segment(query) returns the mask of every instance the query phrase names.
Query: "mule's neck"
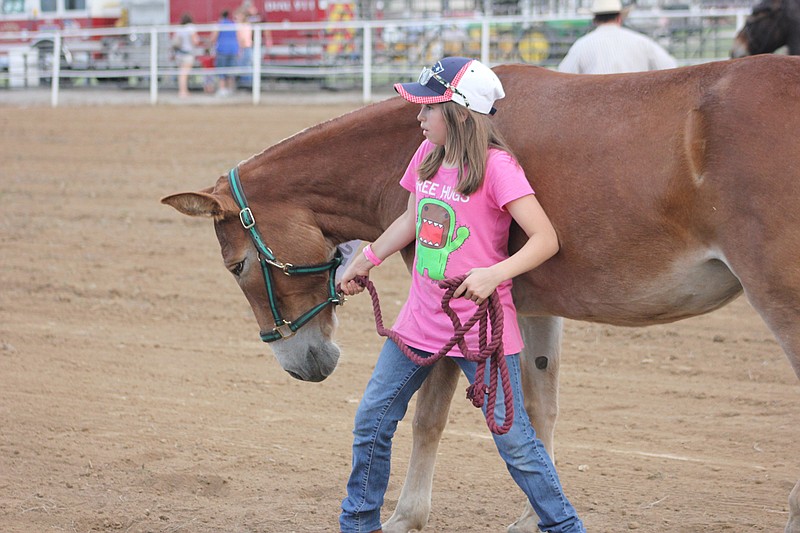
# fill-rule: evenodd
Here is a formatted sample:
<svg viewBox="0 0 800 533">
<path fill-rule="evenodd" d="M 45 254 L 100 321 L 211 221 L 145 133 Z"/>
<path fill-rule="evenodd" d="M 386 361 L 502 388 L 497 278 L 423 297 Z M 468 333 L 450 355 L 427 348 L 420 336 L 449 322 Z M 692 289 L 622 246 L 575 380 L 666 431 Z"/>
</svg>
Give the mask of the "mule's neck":
<svg viewBox="0 0 800 533">
<path fill-rule="evenodd" d="M 252 159 L 242 164 L 243 174 L 250 176 L 259 196 L 309 210 L 324 235 L 335 243 L 358 239 L 372 241 L 402 212 L 407 203 L 407 195 L 398 193 L 400 189 L 399 181 L 407 165 L 423 138 L 416 118 L 416 108 L 397 98 L 365 107 L 308 129 L 274 146 Z"/>
</svg>

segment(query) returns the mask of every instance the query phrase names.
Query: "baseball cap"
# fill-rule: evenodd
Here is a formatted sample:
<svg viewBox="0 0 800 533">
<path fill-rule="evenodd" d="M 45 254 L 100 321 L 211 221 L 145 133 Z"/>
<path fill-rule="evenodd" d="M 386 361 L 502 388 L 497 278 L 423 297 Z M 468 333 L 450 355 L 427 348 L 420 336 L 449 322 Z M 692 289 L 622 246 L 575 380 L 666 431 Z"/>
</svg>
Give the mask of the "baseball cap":
<svg viewBox="0 0 800 533">
<path fill-rule="evenodd" d="M 618 13 L 622 11 L 622 5 L 621 0 L 594 0 L 591 8 L 591 12 L 596 15 L 601 14 L 607 14 Z"/>
<path fill-rule="evenodd" d="M 464 57 L 446 57 L 429 67 L 424 68 L 416 82 L 395 84 L 394 89 L 407 101 L 420 104 L 430 104 L 451 101 L 482 114 L 494 114 L 496 110 L 493 106 L 495 101 L 505 96 L 502 84 L 494 72 L 480 61 Z"/>
</svg>

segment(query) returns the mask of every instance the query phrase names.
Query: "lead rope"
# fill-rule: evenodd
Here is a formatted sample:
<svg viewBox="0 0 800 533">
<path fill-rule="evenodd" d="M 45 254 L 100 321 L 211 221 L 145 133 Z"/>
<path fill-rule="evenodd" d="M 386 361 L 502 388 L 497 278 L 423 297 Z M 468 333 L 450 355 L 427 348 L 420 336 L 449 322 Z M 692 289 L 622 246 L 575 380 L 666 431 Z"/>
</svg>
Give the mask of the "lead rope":
<svg viewBox="0 0 800 533">
<path fill-rule="evenodd" d="M 372 282 L 365 276 L 358 276 L 354 279 L 360 286 L 365 287 L 371 296 L 377 332 L 381 336 L 390 338 L 413 363 L 422 366 L 430 366 L 449 353 L 457 344 L 466 359 L 478 363 L 473 384 L 468 387 L 466 396 L 474 406 L 480 408 L 487 402 L 485 419 L 491 432 L 500 435 L 507 433 L 512 426 L 514 417 L 513 396 L 502 342 L 503 328 L 503 310 L 496 291 L 478 306 L 476 312 L 463 325 L 455 311 L 449 306 L 454 292 L 467 276 L 463 275 L 439 281 L 439 287 L 445 290 L 441 305 L 454 326 L 454 334 L 444 347 L 430 357 L 426 358 L 421 357 L 411 350 L 393 330 L 384 327 L 378 294 Z M 501 382 L 504 395 L 505 419 L 502 426 L 498 426 L 494 414 L 497 397 L 498 378 Z M 477 324 L 479 324 L 479 352 L 473 352 L 468 349 L 464 336 Z M 488 340 L 488 322 L 492 323 L 492 339 Z M 486 385 L 487 360 L 489 364 L 489 384 Z"/>
</svg>

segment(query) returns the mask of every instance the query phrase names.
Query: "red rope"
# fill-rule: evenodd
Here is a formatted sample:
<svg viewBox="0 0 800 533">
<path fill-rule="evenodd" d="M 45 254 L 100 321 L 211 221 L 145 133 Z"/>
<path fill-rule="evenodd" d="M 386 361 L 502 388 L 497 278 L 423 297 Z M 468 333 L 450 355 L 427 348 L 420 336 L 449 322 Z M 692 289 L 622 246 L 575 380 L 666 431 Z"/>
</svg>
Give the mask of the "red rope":
<svg viewBox="0 0 800 533">
<path fill-rule="evenodd" d="M 408 347 L 393 330 L 384 327 L 378 294 L 372 282 L 366 276 L 357 276 L 354 280 L 371 294 L 377 332 L 380 335 L 392 339 L 407 357 L 418 366 L 430 366 L 446 355 L 457 345 L 466 359 L 478 363 L 473 384 L 467 388 L 467 398 L 471 400 L 475 407 L 482 407 L 487 401 L 486 420 L 489 429 L 494 433 L 500 435 L 507 433 L 512 426 L 514 417 L 513 396 L 503 346 L 503 310 L 496 291 L 491 294 L 489 298 L 478 305 L 475 314 L 462 324 L 457 314 L 449 305 L 455 291 L 467 276 L 446 279 L 439 282 L 439 287 L 446 290 L 441 303 L 443 310 L 451 320 L 454 328 L 454 334 L 441 350 L 428 358 L 420 357 Z M 497 397 L 498 378 L 501 382 L 504 394 L 505 418 L 503 425 L 499 427 L 494 416 Z M 479 352 L 473 352 L 469 350 L 463 337 L 477 324 L 479 324 Z M 492 339 L 488 339 L 488 322 L 492 323 Z M 489 385 L 485 384 L 487 369 L 489 373 Z"/>
</svg>

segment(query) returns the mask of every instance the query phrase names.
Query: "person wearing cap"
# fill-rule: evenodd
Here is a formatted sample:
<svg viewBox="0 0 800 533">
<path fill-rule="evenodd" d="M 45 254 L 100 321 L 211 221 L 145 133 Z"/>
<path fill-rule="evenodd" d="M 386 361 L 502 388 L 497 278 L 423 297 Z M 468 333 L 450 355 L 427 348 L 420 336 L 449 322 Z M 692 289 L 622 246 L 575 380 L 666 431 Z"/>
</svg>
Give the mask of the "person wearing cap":
<svg viewBox="0 0 800 533">
<path fill-rule="evenodd" d="M 505 96 L 501 82 L 492 70 L 475 59 L 449 56 L 424 69 L 416 82 L 395 84 L 394 89 L 407 101 L 422 105 L 417 116 L 425 139 L 412 158 L 399 184 L 410 192 L 406 210 L 347 267 L 340 280 L 341 291 L 351 296 L 364 290 L 353 278 L 366 275 L 386 258 L 414 242 L 415 255 L 409 294 L 392 329 L 417 356 L 427 358 L 439 352 L 454 334 L 452 322 L 442 309 L 443 290 L 438 281 L 466 275 L 449 304 L 463 324 L 496 289 L 503 312 L 503 348 L 514 402 L 513 424 L 505 435 L 492 435 L 514 481 L 521 487 L 539 517 L 540 530 L 557 533 L 585 532 L 584 526 L 565 495 L 550 457 L 536 434 L 524 408 L 519 354 L 523 346 L 511 293 L 512 278 L 543 263 L 560 249 L 554 227 L 538 202 L 524 172 L 496 128 L 491 117 L 496 111 L 495 102 Z M 344 533 L 381 531 L 380 513 L 390 475 L 391 441 L 398 423 L 404 416 L 409 402 L 433 368 L 414 364 L 393 340 L 387 338 L 355 415 L 352 469 L 340 517 L 340 529 Z M 454 348 L 447 357 L 458 365 L 472 385 L 478 365 Z M 507 243 L 512 220 L 529 236 L 525 244 L 511 255 Z M 472 329 L 465 337 L 470 352 L 479 351 L 478 332 Z M 496 419 L 505 420 L 502 386 L 497 388 Z"/>
<path fill-rule="evenodd" d="M 677 67 L 677 62 L 667 51 L 647 36 L 622 26 L 622 22 L 627 12 L 627 8 L 623 8 L 620 0 L 594 0 L 591 10 L 594 16 L 595 29 L 575 41 L 558 67 L 559 72 L 582 74 L 608 74 L 657 70 Z"/>
</svg>

